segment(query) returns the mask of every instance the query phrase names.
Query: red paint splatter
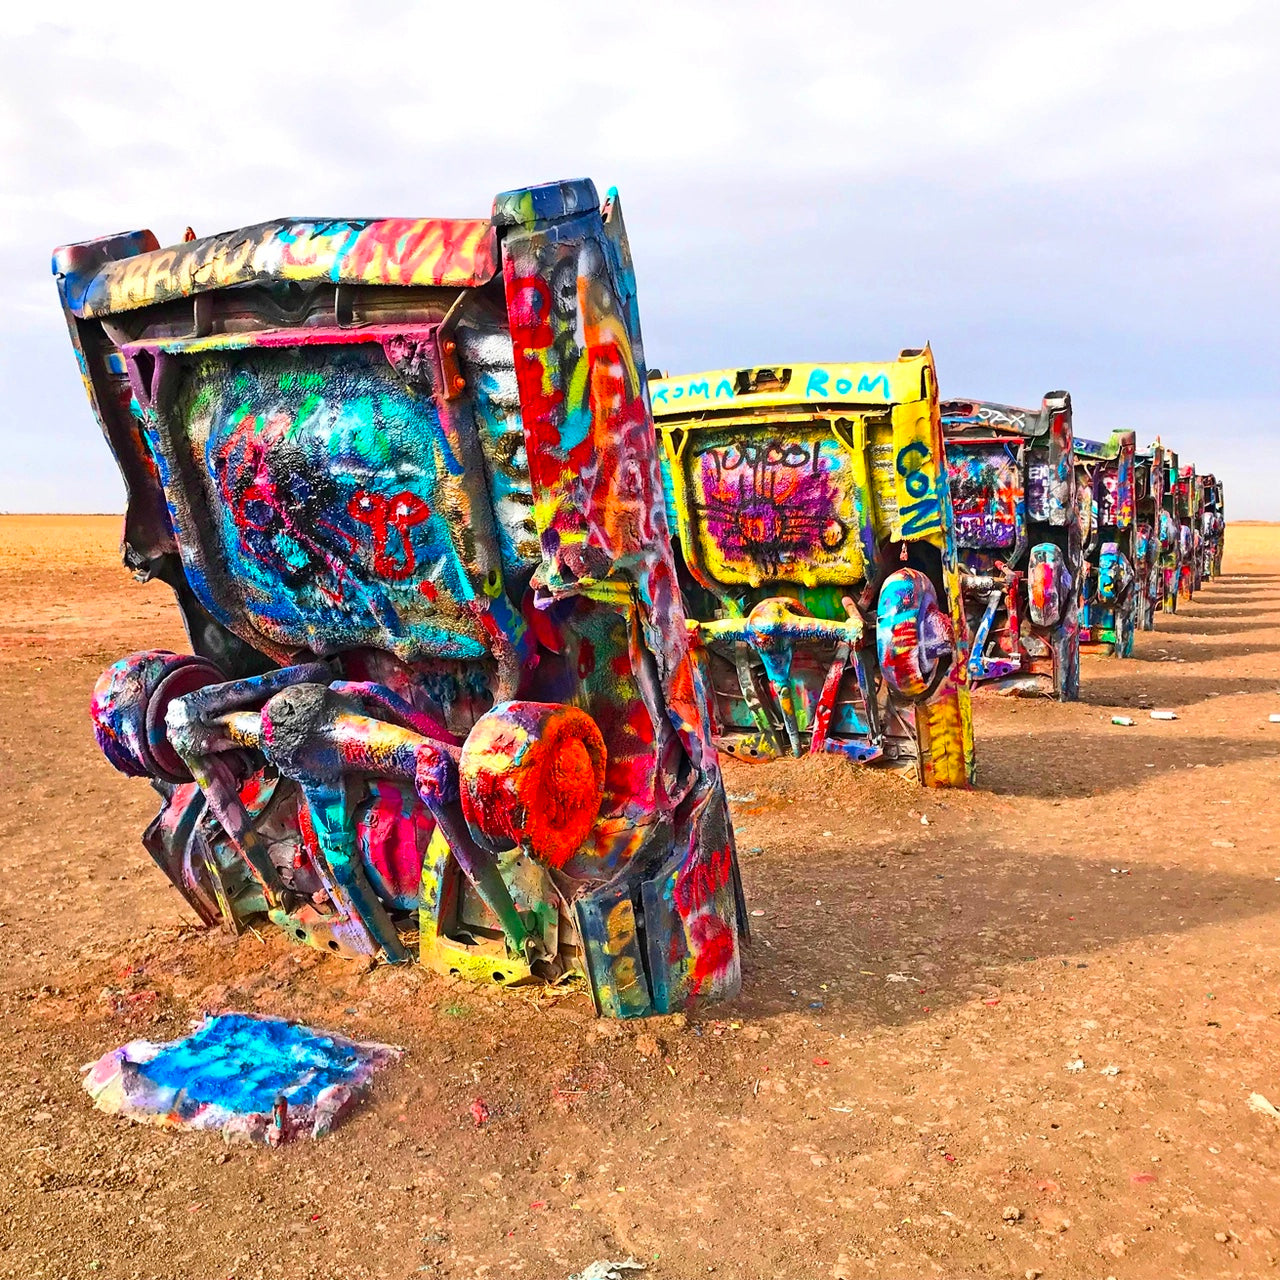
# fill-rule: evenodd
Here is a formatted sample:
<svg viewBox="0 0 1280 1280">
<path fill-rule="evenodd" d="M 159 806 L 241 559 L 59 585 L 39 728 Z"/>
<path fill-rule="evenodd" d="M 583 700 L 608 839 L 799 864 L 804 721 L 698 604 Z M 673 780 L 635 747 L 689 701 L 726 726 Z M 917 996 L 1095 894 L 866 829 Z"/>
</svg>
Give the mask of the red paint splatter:
<svg viewBox="0 0 1280 1280">
<path fill-rule="evenodd" d="M 694 960 L 691 989 L 691 995 L 698 995 L 707 979 L 713 980 L 730 967 L 734 959 L 736 942 L 732 929 L 719 917 L 711 915 L 701 915 L 694 920 L 690 928 L 690 939 L 694 949 Z"/>
<path fill-rule="evenodd" d="M 359 490 L 348 502 L 348 513 L 357 520 L 369 526 L 373 537 L 374 569 L 377 574 L 393 581 L 399 581 L 409 576 L 416 568 L 416 556 L 408 530 L 424 521 L 431 515 L 429 506 L 415 494 L 405 491 L 390 497 L 366 490 Z M 393 531 L 400 536 L 402 550 L 399 559 L 388 551 L 389 534 Z"/>
<path fill-rule="evenodd" d="M 674 890 L 675 903 L 681 914 L 687 916 L 705 905 L 728 883 L 733 864 L 732 849 L 727 845 L 710 853 L 701 852 L 696 859 L 682 868 L 677 878 Z"/>
</svg>

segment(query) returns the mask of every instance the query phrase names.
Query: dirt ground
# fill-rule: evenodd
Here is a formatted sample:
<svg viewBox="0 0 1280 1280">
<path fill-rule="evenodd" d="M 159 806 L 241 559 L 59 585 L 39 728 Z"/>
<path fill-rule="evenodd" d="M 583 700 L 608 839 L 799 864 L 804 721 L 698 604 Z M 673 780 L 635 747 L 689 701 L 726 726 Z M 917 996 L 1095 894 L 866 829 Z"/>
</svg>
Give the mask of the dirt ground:
<svg viewBox="0 0 1280 1280">
<path fill-rule="evenodd" d="M 836 761 L 726 766 L 754 932 L 739 1001 L 645 1024 L 596 1023 L 585 994 L 480 990 L 411 968 L 368 972 L 264 934 L 231 941 L 201 929 L 138 843 L 155 806 L 148 786 L 113 773 L 93 745 L 86 705 L 99 670 L 135 647 L 186 647 L 166 587 L 134 584 L 117 562 L 118 518 L 0 517 L 0 1010 L 0 1277 L 544 1277 L 559 1280 L 596 1259 L 635 1257 L 656 1280 L 734 1277 L 1160 1277 L 1256 1276 L 1280 1266 L 1280 1120 L 1249 1108 L 1254 1091 L 1280 1105 L 1280 723 L 1280 525 L 1230 526 L 1226 576 L 1138 641 L 1134 661 L 1086 657 L 1079 705 L 977 700 L 979 789 L 942 795 Z M 94 1111 L 80 1085 L 80 1066 L 131 1037 L 172 1038 L 204 1007 L 265 1010 L 408 1048 L 404 1061 L 378 1078 L 370 1100 L 327 1140 L 272 1150 L 225 1146 L 217 1136 L 156 1132 Z M 1147 707 L 1175 709 L 1175 722 L 1150 721 Z M 470 1107 L 480 1097 L 491 1118 L 477 1128 Z M 1134 727 L 1109 723 L 1124 708 Z"/>
</svg>

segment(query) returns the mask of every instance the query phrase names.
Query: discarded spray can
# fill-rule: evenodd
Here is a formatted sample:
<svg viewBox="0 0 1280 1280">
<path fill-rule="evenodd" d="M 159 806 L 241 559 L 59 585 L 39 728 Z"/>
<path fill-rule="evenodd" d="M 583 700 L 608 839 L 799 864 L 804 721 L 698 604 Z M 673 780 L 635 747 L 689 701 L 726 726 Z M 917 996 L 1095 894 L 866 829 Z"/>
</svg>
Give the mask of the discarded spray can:
<svg viewBox="0 0 1280 1280">
<path fill-rule="evenodd" d="M 1116 715 L 1111 717 L 1111 722 L 1113 725 L 1130 727 L 1136 723 L 1132 717 Z"/>
<path fill-rule="evenodd" d="M 1150 718 L 1154 720 L 1165 720 L 1172 721 L 1178 718 L 1176 714 L 1170 711 L 1151 711 Z"/>
</svg>

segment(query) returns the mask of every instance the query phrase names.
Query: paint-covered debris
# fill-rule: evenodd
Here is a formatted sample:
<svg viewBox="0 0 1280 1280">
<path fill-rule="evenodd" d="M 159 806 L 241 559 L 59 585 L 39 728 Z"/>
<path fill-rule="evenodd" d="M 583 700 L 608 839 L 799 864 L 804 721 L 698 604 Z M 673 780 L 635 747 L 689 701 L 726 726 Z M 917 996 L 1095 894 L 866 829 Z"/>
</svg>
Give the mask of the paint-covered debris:
<svg viewBox="0 0 1280 1280">
<path fill-rule="evenodd" d="M 583 1270 L 568 1277 L 568 1280 L 624 1280 L 623 1272 L 637 1272 L 646 1270 L 646 1265 L 631 1258 L 619 1261 L 599 1260 L 592 1263 Z"/>
<path fill-rule="evenodd" d="M 99 1110 L 164 1127 L 222 1131 L 224 1135 L 274 1145 L 302 1136 L 323 1137 L 352 1106 L 375 1072 L 402 1056 L 402 1050 L 386 1044 L 357 1042 L 281 1019 L 238 1013 L 207 1015 L 190 1035 L 171 1042 L 132 1041 L 86 1066 L 84 1085 Z"/>
</svg>

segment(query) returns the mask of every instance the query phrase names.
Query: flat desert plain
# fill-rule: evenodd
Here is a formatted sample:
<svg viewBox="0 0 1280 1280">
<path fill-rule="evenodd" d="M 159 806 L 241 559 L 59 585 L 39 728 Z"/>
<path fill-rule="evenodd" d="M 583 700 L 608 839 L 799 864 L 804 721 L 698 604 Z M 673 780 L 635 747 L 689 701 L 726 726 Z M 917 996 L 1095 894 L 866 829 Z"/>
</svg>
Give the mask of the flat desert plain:
<svg viewBox="0 0 1280 1280">
<path fill-rule="evenodd" d="M 1259 1276 L 1280 1265 L 1280 1121 L 1250 1095 L 1280 1104 L 1280 726 L 1267 718 L 1280 710 L 1280 525 L 1229 526 L 1226 574 L 1139 639 L 1133 661 L 1086 657 L 1079 705 L 976 699 L 979 787 L 970 793 L 928 793 L 893 777 L 827 760 L 726 766 L 754 932 L 740 1000 L 638 1025 L 597 1022 L 582 992 L 479 989 L 412 968 L 369 971 L 289 944 L 270 930 L 233 940 L 201 929 L 138 843 L 156 805 L 146 783 L 116 775 L 94 747 L 86 708 L 101 668 L 137 647 L 187 647 L 167 587 L 135 584 L 118 563 L 118 517 L 5 517 L 0 519 L 0 977 L 0 1276 L 300 1278 L 565 1277 L 597 1259 L 637 1259 L 655 1279 L 1043 1276 L 1047 1280 Z M 205 1007 L 267 1011 L 408 1049 L 402 1064 L 379 1077 L 367 1103 L 328 1139 L 269 1151 L 137 1126 L 94 1112 L 80 1084 L 80 1066 L 130 1038 L 172 1039 Z M 1176 721 L 1151 721 L 1148 708 L 1175 710 Z"/>
</svg>

